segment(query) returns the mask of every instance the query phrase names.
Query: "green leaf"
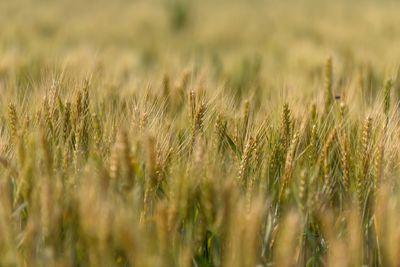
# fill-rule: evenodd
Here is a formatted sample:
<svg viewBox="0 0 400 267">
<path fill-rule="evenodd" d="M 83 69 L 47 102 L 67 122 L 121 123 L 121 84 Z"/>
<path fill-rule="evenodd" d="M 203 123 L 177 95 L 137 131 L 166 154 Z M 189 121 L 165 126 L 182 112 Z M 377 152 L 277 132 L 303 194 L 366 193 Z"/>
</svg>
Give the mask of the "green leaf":
<svg viewBox="0 0 400 267">
<path fill-rule="evenodd" d="M 238 150 L 236 145 L 232 139 L 231 139 L 227 133 L 224 133 L 224 135 L 229 145 L 229 146 L 237 156 L 241 159 L 242 156 L 240 151 Z"/>
<path fill-rule="evenodd" d="M 61 114 L 63 113 L 64 109 L 64 107 L 62 101 L 60 97 L 58 97 L 58 104 Z"/>
<path fill-rule="evenodd" d="M 195 261 L 199 267 L 213 267 L 213 264 L 209 263 L 208 260 L 203 257 L 204 256 L 199 255 L 195 255 L 194 258 Z"/>
</svg>

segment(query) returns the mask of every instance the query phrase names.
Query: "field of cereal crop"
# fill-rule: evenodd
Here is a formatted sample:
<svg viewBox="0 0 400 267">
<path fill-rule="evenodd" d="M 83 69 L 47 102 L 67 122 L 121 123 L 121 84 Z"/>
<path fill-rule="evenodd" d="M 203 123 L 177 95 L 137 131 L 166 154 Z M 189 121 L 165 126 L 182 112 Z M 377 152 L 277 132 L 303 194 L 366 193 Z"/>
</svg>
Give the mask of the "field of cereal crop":
<svg viewBox="0 0 400 267">
<path fill-rule="evenodd" d="M 53 0 L 1 0 L 0 8 L 0 266 L 181 266 L 185 267 L 338 266 L 400 266 L 400 190 L 399 186 L 400 166 L 400 48 L 400 2 L 392 0 L 284 0 Z"/>
</svg>

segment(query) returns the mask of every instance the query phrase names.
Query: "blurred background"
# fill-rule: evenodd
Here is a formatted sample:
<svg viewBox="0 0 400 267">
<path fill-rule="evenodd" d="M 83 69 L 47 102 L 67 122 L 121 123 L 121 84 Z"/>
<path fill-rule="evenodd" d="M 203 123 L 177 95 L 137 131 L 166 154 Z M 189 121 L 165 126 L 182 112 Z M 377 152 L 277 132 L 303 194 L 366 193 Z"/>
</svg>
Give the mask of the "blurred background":
<svg viewBox="0 0 400 267">
<path fill-rule="evenodd" d="M 52 69 L 62 66 L 73 71 L 100 72 L 111 80 L 121 80 L 128 76 L 155 77 L 155 73 L 180 73 L 184 67 L 193 70 L 202 69 L 204 74 L 217 81 L 223 81 L 233 88 L 244 88 L 256 80 L 262 80 L 261 85 L 267 88 L 278 85 L 298 89 L 320 81 L 324 62 L 329 55 L 333 57 L 337 78 L 341 73 L 368 72 L 371 78 L 369 82 L 381 85 L 381 79 L 396 72 L 400 58 L 400 15 L 400 2 L 385 0 L 378 1 L 344 0 L 335 1 L 321 0 L 195 0 L 191 1 L 177 0 L 148 0 L 142 1 L 112 0 L 4 0 L 0 2 L 0 80 L 11 75 L 20 77 L 20 83 L 36 80 L 45 69 Z"/>
</svg>

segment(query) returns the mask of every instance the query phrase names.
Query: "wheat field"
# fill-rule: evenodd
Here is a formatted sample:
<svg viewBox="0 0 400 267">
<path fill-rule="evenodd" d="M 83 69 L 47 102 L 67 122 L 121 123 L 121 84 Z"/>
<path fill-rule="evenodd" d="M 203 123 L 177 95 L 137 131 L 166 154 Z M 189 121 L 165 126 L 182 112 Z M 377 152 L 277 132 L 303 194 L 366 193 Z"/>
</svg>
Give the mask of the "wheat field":
<svg viewBox="0 0 400 267">
<path fill-rule="evenodd" d="M 256 0 L 147 0 L 96 0 L 2 0 L 0 7 L 0 266 L 191 266 L 195 267 L 328 266 L 400 266 L 400 165 L 399 104 L 400 90 L 400 22 L 398 1 Z"/>
</svg>

